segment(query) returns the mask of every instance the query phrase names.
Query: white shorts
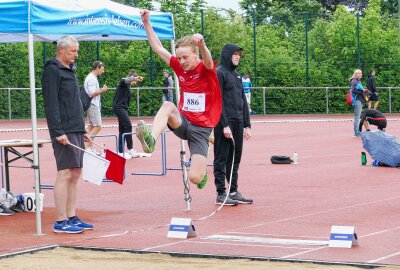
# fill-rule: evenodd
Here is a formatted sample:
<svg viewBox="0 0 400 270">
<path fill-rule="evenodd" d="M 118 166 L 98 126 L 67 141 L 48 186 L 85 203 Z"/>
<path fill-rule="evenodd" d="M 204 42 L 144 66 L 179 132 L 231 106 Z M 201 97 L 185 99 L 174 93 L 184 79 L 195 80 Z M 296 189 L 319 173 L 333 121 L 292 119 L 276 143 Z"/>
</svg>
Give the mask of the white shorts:
<svg viewBox="0 0 400 270">
<path fill-rule="evenodd" d="M 100 108 L 93 104 L 90 104 L 90 106 L 87 111 L 87 116 L 89 124 L 88 125 L 94 126 L 94 127 L 103 125 L 102 124 L 102 122 Z"/>
<path fill-rule="evenodd" d="M 245 93 L 245 96 L 248 104 L 250 104 L 251 96 L 251 92 L 247 93 Z"/>
</svg>

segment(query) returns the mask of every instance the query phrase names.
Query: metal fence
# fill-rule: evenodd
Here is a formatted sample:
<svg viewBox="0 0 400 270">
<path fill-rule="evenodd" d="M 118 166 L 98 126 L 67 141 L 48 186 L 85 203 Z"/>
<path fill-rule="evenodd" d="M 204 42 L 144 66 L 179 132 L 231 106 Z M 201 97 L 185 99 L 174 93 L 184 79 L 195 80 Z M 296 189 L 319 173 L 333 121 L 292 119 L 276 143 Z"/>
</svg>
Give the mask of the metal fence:
<svg viewBox="0 0 400 270">
<path fill-rule="evenodd" d="M 258 114 L 266 115 L 271 114 L 339 114 L 352 112 L 352 107 L 348 106 L 344 100 L 349 89 L 348 87 L 256 87 L 252 89 L 252 108 Z M 386 113 L 399 112 L 400 108 L 399 100 L 400 94 L 400 87 L 377 87 L 380 101 L 379 110 Z"/>
<path fill-rule="evenodd" d="M 253 87 L 252 92 L 251 105 L 253 112 L 260 115 L 281 114 L 336 114 L 351 113 L 352 109 L 345 102 L 345 97 L 349 87 Z M 23 119 L 30 118 L 30 92 L 28 88 L 0 88 L 0 119 Z M 158 109 L 162 103 L 162 88 L 141 88 L 131 88 L 132 94 L 131 106 L 129 111 L 132 116 L 154 116 Z M 392 113 L 400 111 L 400 87 L 377 87 L 380 100 L 379 110 L 385 113 Z M 115 92 L 115 88 L 110 88 L 110 90 L 102 95 L 102 115 L 106 117 L 115 115 L 112 110 L 112 100 Z M 44 112 L 42 98 L 41 88 L 36 88 L 37 106 L 37 113 L 39 118 L 44 118 Z"/>
</svg>

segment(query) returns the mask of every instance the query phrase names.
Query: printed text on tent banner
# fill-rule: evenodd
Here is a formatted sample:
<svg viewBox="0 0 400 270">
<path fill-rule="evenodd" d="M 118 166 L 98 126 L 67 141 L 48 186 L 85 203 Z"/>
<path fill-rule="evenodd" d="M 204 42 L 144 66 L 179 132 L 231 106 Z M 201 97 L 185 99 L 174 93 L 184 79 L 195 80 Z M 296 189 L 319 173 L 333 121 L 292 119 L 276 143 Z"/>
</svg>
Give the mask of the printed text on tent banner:
<svg viewBox="0 0 400 270">
<path fill-rule="evenodd" d="M 192 220 L 189 218 L 172 218 L 171 221 L 167 237 L 170 238 L 180 238 L 184 239 L 190 237 L 196 237 L 196 233 L 194 225 L 192 224 Z"/>
<path fill-rule="evenodd" d="M 354 245 L 358 245 L 358 241 L 354 226 L 339 226 L 333 225 L 331 228 L 329 247 L 350 248 Z"/>
</svg>

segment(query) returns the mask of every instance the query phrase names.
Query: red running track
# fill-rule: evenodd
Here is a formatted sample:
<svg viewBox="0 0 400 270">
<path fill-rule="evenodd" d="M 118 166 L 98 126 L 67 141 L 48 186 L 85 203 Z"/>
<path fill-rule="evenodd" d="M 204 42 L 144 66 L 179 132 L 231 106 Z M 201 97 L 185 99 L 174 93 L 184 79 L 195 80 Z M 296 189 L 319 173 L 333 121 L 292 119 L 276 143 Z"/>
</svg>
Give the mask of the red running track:
<svg viewBox="0 0 400 270">
<path fill-rule="evenodd" d="M 81 218 L 93 223 L 96 229 L 77 235 L 60 235 L 52 232 L 55 212 L 51 190 L 43 190 L 45 197 L 42 218 L 42 229 L 45 236 L 36 236 L 35 214 L 26 212 L 8 216 L 0 216 L 0 255 L 7 256 L 16 252 L 55 245 L 85 248 L 126 250 L 134 252 L 157 252 L 206 256 L 248 257 L 261 259 L 307 261 L 375 264 L 387 264 L 400 265 L 400 182 L 398 169 L 367 166 L 361 166 L 361 151 L 363 151 L 361 139 L 352 138 L 352 115 L 332 116 L 282 116 L 252 117 L 252 139 L 245 142 L 243 157 L 239 173 L 239 191 L 255 200 L 253 204 L 234 207 L 225 207 L 212 217 L 202 221 L 194 221 L 198 237 L 183 240 L 167 238 L 168 226 L 172 217 L 200 218 L 213 212 L 218 207 L 214 204 L 216 195 L 212 177 L 204 190 L 191 189 L 191 211 L 186 213 L 181 172 L 169 169 L 164 176 L 131 175 L 132 172 L 161 172 L 161 152 L 159 144 L 151 158 L 132 159 L 127 162 L 126 169 L 127 175 L 124 185 L 104 182 L 100 187 L 83 181 L 79 185 L 78 213 Z M 311 245 L 310 241 L 328 241 L 332 225 L 355 226 L 360 245 L 350 249 L 340 248 L 330 248 L 325 245 Z M 29 169 L 13 168 L 11 172 L 11 190 L 18 194 L 33 191 L 33 171 Z M 51 145 L 45 145 L 40 151 L 41 183 L 53 183 L 56 172 Z M 30 131 L 12 131 L 7 129 L 30 128 L 30 121 L 0 121 L 0 139 L 31 139 Z M 167 133 L 167 167 L 179 167 L 180 142 L 171 133 Z M 299 165 L 272 165 L 269 160 L 272 155 L 292 155 L 296 150 L 299 156 Z M 400 137 L 399 115 L 389 115 L 387 132 Z M 113 149 L 114 141 L 111 137 L 96 139 Z M 105 127 L 100 134 L 117 134 L 117 127 Z M 46 130 L 39 130 L 39 139 L 49 138 Z M 116 126 L 116 119 L 105 119 L 105 125 Z M 38 127 L 46 127 L 45 121 L 39 121 Z M 133 144 L 138 147 L 136 137 Z M 211 166 L 208 175 L 212 176 Z M 368 155 L 369 165 L 372 161 Z"/>
</svg>

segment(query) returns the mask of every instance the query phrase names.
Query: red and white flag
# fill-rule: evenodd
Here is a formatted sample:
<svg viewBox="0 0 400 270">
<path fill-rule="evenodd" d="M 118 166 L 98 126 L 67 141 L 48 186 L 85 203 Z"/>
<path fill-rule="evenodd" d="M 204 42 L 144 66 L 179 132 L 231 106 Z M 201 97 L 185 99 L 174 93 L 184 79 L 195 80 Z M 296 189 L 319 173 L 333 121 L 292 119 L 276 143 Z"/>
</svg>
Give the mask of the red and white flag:
<svg viewBox="0 0 400 270">
<path fill-rule="evenodd" d="M 87 181 L 97 185 L 101 185 L 103 179 L 106 172 L 109 167 L 110 161 L 107 160 L 101 157 L 96 155 L 91 152 L 85 151 L 83 157 L 83 179 Z"/>
<path fill-rule="evenodd" d="M 122 185 L 123 184 L 124 176 L 124 172 L 126 160 L 125 158 L 112 151 L 105 149 L 105 159 L 106 159 L 111 162 L 110 163 L 110 164 L 107 171 L 106 172 L 106 179 L 108 179 L 116 182 Z"/>
</svg>

